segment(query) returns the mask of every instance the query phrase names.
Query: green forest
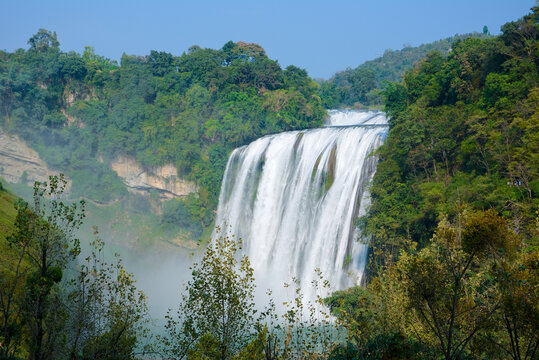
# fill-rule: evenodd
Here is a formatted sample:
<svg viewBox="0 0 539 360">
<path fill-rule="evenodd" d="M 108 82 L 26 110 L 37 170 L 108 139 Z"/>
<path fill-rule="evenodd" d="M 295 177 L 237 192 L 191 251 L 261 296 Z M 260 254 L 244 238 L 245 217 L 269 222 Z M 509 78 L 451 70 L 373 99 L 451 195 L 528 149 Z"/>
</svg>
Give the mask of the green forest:
<svg viewBox="0 0 539 360">
<path fill-rule="evenodd" d="M 386 112 L 391 117 L 389 135 L 378 152 L 379 162 L 371 189 L 372 205 L 360 224 L 371 237 L 370 280 L 366 288 L 348 290 L 333 296 L 338 316 L 346 324 L 352 323 L 353 342 L 341 350 L 344 358 L 369 358 L 369 351 L 409 352 L 401 358 L 488 359 L 535 359 L 539 354 L 539 250 L 538 246 L 539 204 L 539 8 L 535 7 L 532 13 L 517 21 L 504 24 L 501 36 L 486 39 L 470 38 L 456 41 L 447 57 L 437 52 L 431 52 L 403 76 L 402 81 L 388 84 L 383 91 Z"/>
<path fill-rule="evenodd" d="M 89 254 L 83 256 L 77 230 L 84 225 L 87 201 L 106 203 L 129 196 L 119 177 L 97 158 L 110 159 L 125 152 L 147 166 L 174 162 L 179 176 L 194 180 L 200 187 L 198 195 L 165 205 L 164 220 L 185 227 L 211 225 L 221 180 L 230 150 L 268 133 L 321 126 L 326 113 L 324 106 L 357 102 L 357 98 L 336 98 L 333 91 L 342 85 L 318 85 L 301 69 L 292 65 L 283 70 L 256 44 L 228 42 L 219 50 L 192 48 L 180 57 L 153 51 L 146 57 L 124 55 L 119 65 L 97 55 L 89 48 L 82 54 L 60 52 L 56 34 L 42 29 L 29 40 L 30 49 L 0 53 L 1 126 L 33 143 L 50 166 L 68 174 L 74 185 L 67 197 L 64 176 L 51 177 L 48 183 L 35 183 L 32 198 L 25 202 L 0 186 L 0 359 L 330 359 L 334 360 L 379 359 L 539 359 L 539 6 L 522 18 L 502 26 L 500 36 L 466 36 L 453 39 L 450 52 L 429 51 L 399 78 L 376 78 L 368 65 L 351 73 L 369 78 L 370 88 L 361 94 L 380 99 L 389 118 L 389 134 L 375 154 L 379 160 L 370 189 L 371 206 L 355 225 L 370 237 L 367 285 L 335 292 L 306 306 L 302 301 L 301 284 L 288 284 L 293 297 L 284 301 L 285 312 L 280 314 L 270 293 L 266 304 L 255 303 L 254 271 L 248 258 L 239 254 L 243 243 L 224 234 L 204 248 L 202 258 L 191 267 L 191 277 L 175 308 L 167 313 L 163 333 L 152 333 L 146 294 L 142 293 L 118 256 L 105 261 L 104 244 L 96 227 Z M 319 289 L 330 286 L 319 273 Z"/>
<path fill-rule="evenodd" d="M 219 50 L 203 49 L 196 45 L 180 56 L 154 51 L 146 56 L 123 55 L 119 64 L 94 53 L 93 48 L 87 46 L 82 55 L 74 52 L 64 53 L 60 49 L 56 33 L 42 29 L 28 40 L 29 50 L 20 49 L 12 53 L 0 51 L 0 125 L 7 132 L 17 134 L 33 146 L 51 168 L 67 175 L 73 181 L 71 195 L 73 199 L 83 197 L 98 204 L 110 204 L 117 200 L 127 200 L 125 206 L 134 210 L 150 208 L 144 199 L 128 196 L 126 187 L 107 163 L 119 155 L 130 155 L 145 167 L 172 163 L 177 167 L 178 177 L 195 181 L 199 188 L 198 195 L 167 203 L 162 224 L 172 223 L 191 230 L 195 239 L 212 222 L 217 204 L 221 181 L 230 151 L 266 134 L 320 126 L 326 114 L 318 94 L 318 86 L 303 69 L 293 66 L 282 69 L 278 62 L 268 58 L 263 48 L 256 44 L 229 41 Z"/>
<path fill-rule="evenodd" d="M 386 50 L 382 56 L 364 63 L 353 69 L 349 68 L 343 71 L 338 72 L 328 80 L 320 81 L 320 97 L 325 108 L 358 107 L 362 108 L 377 107 L 383 107 L 384 101 L 382 90 L 386 83 L 399 81 L 407 70 L 413 68 L 416 63 L 421 60 L 430 52 L 435 51 L 447 58 L 454 42 L 472 37 L 483 39 L 491 37 L 486 28 L 483 33 L 473 33 L 454 36 L 415 47 L 406 45 L 400 50 Z"/>
</svg>

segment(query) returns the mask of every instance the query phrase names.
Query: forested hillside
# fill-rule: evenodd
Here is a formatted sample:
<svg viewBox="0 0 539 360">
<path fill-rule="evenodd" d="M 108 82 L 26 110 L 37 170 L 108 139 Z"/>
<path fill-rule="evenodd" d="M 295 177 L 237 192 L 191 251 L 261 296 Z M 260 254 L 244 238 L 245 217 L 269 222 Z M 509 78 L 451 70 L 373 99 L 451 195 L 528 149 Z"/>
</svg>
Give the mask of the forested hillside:
<svg viewBox="0 0 539 360">
<path fill-rule="evenodd" d="M 199 228 L 211 223 L 228 154 L 231 150 L 265 134 L 281 131 L 320 126 L 326 113 L 317 94 L 318 85 L 309 78 L 305 70 L 292 66 L 282 69 L 277 62 L 268 58 L 263 48 L 256 44 L 227 42 L 220 51 L 193 46 L 180 56 L 154 51 L 145 56 L 123 55 L 119 65 L 98 55 L 88 46 L 82 54 L 61 52 L 56 34 L 46 30 L 41 30 L 28 41 L 29 47 L 12 53 L 0 51 L 0 126 L 6 131 L 19 135 L 38 151 L 50 168 L 65 173 L 73 182 L 71 193 L 74 198 L 83 197 L 104 205 L 127 197 L 127 191 L 120 178 L 110 168 L 110 162 L 120 155 L 133 156 L 144 168 L 171 163 L 177 167 L 178 177 L 195 181 L 199 189 L 198 194 L 186 198 L 183 202 L 173 201 L 165 208 L 169 221 Z"/>
<path fill-rule="evenodd" d="M 378 152 L 380 159 L 371 189 L 372 203 L 363 223 L 373 249 L 370 257 L 368 286 L 335 293 L 328 301 L 337 317 L 351 335 L 346 345 L 335 348 L 336 359 L 404 358 L 409 359 L 536 359 L 539 353 L 539 337 L 537 332 L 539 321 L 539 263 L 538 232 L 539 216 L 539 6 L 523 19 L 505 24 L 499 37 L 486 39 L 470 38 L 455 42 L 448 57 L 434 51 L 405 74 L 402 81 L 389 84 L 384 91 L 385 108 L 391 118 L 388 138 Z"/>
<path fill-rule="evenodd" d="M 410 69 L 430 52 L 437 51 L 443 56 L 448 56 L 454 42 L 472 37 L 484 39 L 489 38 L 488 29 L 484 29 L 484 33 L 473 33 L 454 36 L 415 47 L 407 46 L 400 50 L 386 50 L 382 56 L 364 63 L 353 69 L 348 69 L 338 72 L 329 80 L 321 82 L 321 96 L 323 104 L 326 108 L 382 105 L 383 101 L 381 91 L 385 82 L 391 82 L 400 81 L 405 72 Z"/>
<path fill-rule="evenodd" d="M 407 238 L 424 245 L 431 236 L 442 214 L 454 215 L 460 204 L 467 204 L 476 210 L 494 208 L 512 223 L 515 230 L 525 239 L 530 240 L 535 236 L 539 186 L 539 131 L 539 49 L 537 39 L 537 14 L 533 13 L 522 22 L 508 23 L 502 27 L 503 35 L 490 39 L 471 38 L 453 43 L 453 49 L 447 58 L 437 52 L 432 52 L 413 69 L 405 74 L 402 82 L 390 84 L 385 90 L 386 110 L 391 117 L 389 138 L 379 152 L 380 161 L 372 189 L 373 203 L 368 220 L 368 228 L 380 242 L 387 244 L 396 242 L 400 244 Z"/>
</svg>

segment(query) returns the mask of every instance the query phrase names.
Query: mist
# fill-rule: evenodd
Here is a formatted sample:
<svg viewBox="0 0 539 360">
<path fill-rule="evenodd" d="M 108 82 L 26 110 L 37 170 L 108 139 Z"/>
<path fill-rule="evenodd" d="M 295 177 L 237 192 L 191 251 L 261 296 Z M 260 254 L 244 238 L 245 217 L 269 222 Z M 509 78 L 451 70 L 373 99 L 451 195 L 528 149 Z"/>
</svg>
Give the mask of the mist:
<svg viewBox="0 0 539 360">
<path fill-rule="evenodd" d="M 107 230 L 103 230 L 98 236 L 105 242 L 105 259 L 109 262 L 115 262 L 114 253 L 118 254 L 125 269 L 134 275 L 136 282 L 137 289 L 142 290 L 147 297 L 150 317 L 155 320 L 164 318 L 168 310 L 177 308 L 181 298 L 181 294 L 191 276 L 190 269 L 201 250 L 189 251 L 180 247 L 167 249 L 159 248 L 143 251 L 128 247 L 129 241 L 128 237 L 122 237 L 117 234 L 111 235 Z M 81 231 L 79 235 L 82 243 L 82 253 L 80 258 L 84 258 L 90 251 L 89 244 L 93 235 L 86 231 Z"/>
</svg>

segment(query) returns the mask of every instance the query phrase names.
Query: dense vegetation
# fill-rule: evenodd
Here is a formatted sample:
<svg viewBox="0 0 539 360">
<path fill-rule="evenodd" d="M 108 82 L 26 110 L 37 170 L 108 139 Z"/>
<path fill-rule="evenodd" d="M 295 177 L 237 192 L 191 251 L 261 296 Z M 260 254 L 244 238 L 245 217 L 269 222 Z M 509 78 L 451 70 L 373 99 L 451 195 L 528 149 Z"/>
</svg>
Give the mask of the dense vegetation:
<svg viewBox="0 0 539 360">
<path fill-rule="evenodd" d="M 63 194 L 66 184 L 64 177 L 51 177 L 49 183 L 35 183 L 33 198 L 30 203 L 19 200 L 0 187 L 1 211 L 0 265 L 0 359 L 15 359 L 23 357 L 36 360 L 55 359 L 132 359 L 136 350 L 141 351 L 140 338 L 145 332 L 145 325 L 148 321 L 146 296 L 136 289 L 133 275 L 125 271 L 120 259 L 116 257 L 112 263 L 104 260 L 104 243 L 96 234 L 88 256 L 83 258 L 77 232 L 85 215 L 83 199 L 77 204 L 66 202 Z"/>
<path fill-rule="evenodd" d="M 462 35 L 456 35 L 451 37 L 415 47 L 406 46 L 401 50 L 386 50 L 382 56 L 364 63 L 353 69 L 347 69 L 337 73 L 327 81 L 322 81 L 320 91 L 322 103 L 326 108 L 375 106 L 383 104 L 384 100 L 381 92 L 386 82 L 393 82 L 400 81 L 405 72 L 410 69 L 430 52 L 437 51 L 443 56 L 448 56 L 454 42 L 472 37 L 477 38 L 489 38 L 488 29 L 484 29 L 484 33 L 474 33 Z"/>
<path fill-rule="evenodd" d="M 317 94 L 318 85 L 309 78 L 305 70 L 292 66 L 282 69 L 277 62 L 268 58 L 262 48 L 256 44 L 227 42 L 220 51 L 193 46 L 180 56 L 154 51 L 146 56 L 123 55 L 119 65 L 94 53 L 88 46 L 82 55 L 60 51 L 56 34 L 42 29 L 29 40 L 29 50 L 20 49 L 12 53 L 0 51 L 0 125 L 9 132 L 18 134 L 37 150 L 51 168 L 65 172 L 73 182 L 72 194 L 74 198 L 82 197 L 103 203 L 127 197 L 126 189 L 121 180 L 109 167 L 108 163 L 119 155 L 130 155 L 147 167 L 171 163 L 177 167 L 179 176 L 195 181 L 200 189 L 198 195 L 185 199 L 185 208 L 190 211 L 191 221 L 206 227 L 211 223 L 228 154 L 231 150 L 265 134 L 287 130 L 320 126 L 326 113 Z M 169 208 L 167 222 L 186 212 L 182 209 Z"/>
<path fill-rule="evenodd" d="M 391 118 L 389 136 L 379 152 L 380 160 L 371 190 L 373 201 L 367 221 L 367 229 L 374 237 L 375 243 L 394 248 L 391 255 L 396 255 L 406 241 L 414 241 L 422 247 L 428 242 L 443 215 L 453 216 L 464 203 L 473 209 L 484 210 L 493 208 L 510 222 L 513 229 L 529 244 L 536 235 L 537 197 L 539 190 L 538 128 L 539 114 L 539 57 L 537 37 L 537 14 L 533 13 L 524 20 L 504 25 L 500 37 L 488 39 L 471 38 L 454 43 L 452 51 L 447 58 L 436 52 L 431 53 L 413 69 L 405 74 L 402 82 L 389 84 L 385 91 L 386 110 Z"/>
<path fill-rule="evenodd" d="M 404 75 L 402 82 L 388 84 L 384 92 L 386 110 L 391 117 L 389 136 L 378 152 L 380 160 L 371 188 L 372 204 L 362 224 L 371 236 L 372 254 L 369 267 L 369 286 L 335 293 L 328 301 L 341 324 L 350 331 L 347 344 L 335 347 L 334 359 L 416 358 L 451 359 L 536 359 L 539 354 L 539 250 L 538 246 L 539 174 L 539 7 L 533 7 L 532 13 L 517 21 L 505 24 L 499 37 L 487 39 L 469 38 L 455 42 L 448 57 L 434 51 Z"/>
<path fill-rule="evenodd" d="M 133 275 L 126 271 L 117 255 L 110 263 L 104 253 L 105 243 L 98 237 L 97 228 L 87 256 L 82 254 L 76 231 L 81 225 L 85 214 L 85 202 L 67 203 L 63 194 L 66 185 L 64 177 L 50 177 L 50 183 L 36 183 L 31 203 L 16 199 L 4 189 L 0 189 L 0 202 L 7 210 L 0 214 L 0 221 L 8 226 L 2 229 L 0 265 L 0 359 L 7 360 L 103 359 L 114 360 L 143 358 L 172 359 L 281 359 L 312 358 L 322 351 L 327 353 L 331 344 L 339 338 L 325 313 L 317 312 L 313 304 L 304 308 L 299 284 L 293 286 L 294 298 L 285 304 L 288 311 L 283 315 L 278 315 L 274 301 L 270 300 L 262 311 L 257 311 L 254 299 L 254 283 L 253 270 L 247 256 L 238 257 L 242 242 L 225 234 L 207 246 L 201 261 L 192 266 L 192 279 L 186 285 L 177 311 L 169 311 L 165 319 L 154 319 L 165 323 L 164 328 L 151 335 L 145 294 L 137 290 Z"/>
<path fill-rule="evenodd" d="M 264 310 L 255 313 L 253 271 L 248 258 L 235 255 L 242 244 L 225 235 L 208 246 L 200 262 L 195 264 L 177 312 L 168 312 L 165 334 L 160 337 L 159 357 L 201 359 L 536 359 L 539 354 L 539 254 L 538 247 L 539 199 L 539 6 L 523 19 L 503 25 L 501 36 L 486 39 L 470 38 L 457 41 L 447 57 L 434 51 L 405 74 L 401 82 L 389 83 L 382 93 L 390 120 L 389 136 L 378 152 L 380 160 L 371 190 L 372 204 L 361 224 L 371 237 L 372 250 L 368 285 L 337 292 L 325 300 L 336 318 L 336 323 L 314 306 L 304 307 L 300 286 L 291 286 L 293 298 L 286 301 L 284 316 L 278 316 L 272 300 Z M 136 359 L 146 319 L 145 296 L 137 292 L 132 277 L 124 271 L 120 263 L 105 263 L 102 256 L 103 242 L 96 238 L 91 256 L 80 260 L 78 240 L 74 231 L 82 224 L 84 201 L 75 206 L 62 202 L 63 179 L 53 178 L 48 186 L 36 184 L 32 203 L 13 204 L 13 198 L 0 186 L 0 230 L 9 232 L 0 238 L 0 272 L 0 357 L 18 356 L 33 359 Z M 183 219 L 187 213 L 203 215 L 204 193 L 167 210 L 163 219 L 170 224 Z M 132 154 L 145 164 L 174 161 L 181 171 L 196 179 L 199 169 L 158 153 L 140 151 L 133 142 Z M 99 95 L 91 95 L 90 100 L 74 102 L 67 116 L 105 106 L 101 115 L 114 116 L 117 104 L 99 105 Z M 27 136 L 35 136 L 37 129 L 56 136 L 64 131 L 88 131 L 95 125 L 71 126 L 33 125 L 26 113 Z M 200 146 L 208 152 L 198 160 L 211 164 L 211 150 L 220 145 L 226 153 L 225 132 L 215 131 L 216 143 L 206 132 Z M 109 71 L 113 77 L 126 65 L 145 69 L 148 60 L 126 57 L 126 63 Z M 6 127 L 23 120 L 17 107 L 6 115 Z M 92 156 L 114 156 L 115 150 L 98 143 Z M 252 100 L 288 93 L 267 89 L 253 95 Z M 273 112 L 267 112 L 261 132 L 276 130 L 270 125 Z M 48 49 L 55 46 L 53 34 L 43 33 Z M 234 54 L 235 45 L 228 43 L 220 52 Z M 199 85 L 196 91 L 207 91 L 218 83 Z M 30 42 L 33 51 L 39 51 L 39 37 Z M 260 48 L 250 45 L 251 57 L 260 55 Z M 120 117 L 111 133 L 121 135 Z M 142 101 L 153 110 L 158 97 L 149 102 Z M 225 118 L 211 117 L 219 124 L 226 124 Z M 44 84 L 40 91 L 53 89 L 52 84 Z M 195 49 L 186 58 L 206 50 Z M 222 69 L 237 66 L 228 63 L 217 68 Z M 252 64 L 257 61 L 250 59 L 237 64 Z M 318 286 L 329 285 L 321 277 Z M 115 138 L 128 144 L 128 137 Z M 105 139 L 109 130 L 100 130 Z M 207 105 L 192 108 L 205 110 Z"/>
</svg>

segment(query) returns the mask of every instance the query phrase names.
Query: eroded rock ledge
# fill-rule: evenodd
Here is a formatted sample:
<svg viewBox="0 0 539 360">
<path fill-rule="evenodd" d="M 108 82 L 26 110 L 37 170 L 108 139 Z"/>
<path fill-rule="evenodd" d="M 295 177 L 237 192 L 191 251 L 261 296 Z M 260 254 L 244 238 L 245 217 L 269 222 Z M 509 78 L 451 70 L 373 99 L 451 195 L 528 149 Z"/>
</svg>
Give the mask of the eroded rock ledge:
<svg viewBox="0 0 539 360">
<path fill-rule="evenodd" d="M 32 149 L 16 135 L 9 135 L 0 128 L 0 176 L 10 183 L 19 183 L 23 181 L 32 187 L 35 181 L 47 181 L 49 175 L 58 174 L 48 168 L 46 163 L 41 159 L 36 151 Z"/>
<path fill-rule="evenodd" d="M 171 164 L 144 169 L 133 157 L 121 156 L 110 163 L 111 168 L 122 178 L 129 191 L 147 196 L 153 190 L 158 192 L 162 200 L 185 196 L 198 190 L 195 183 L 179 178 L 175 167 Z M 57 171 L 50 170 L 47 165 L 39 156 L 37 152 L 30 147 L 16 135 L 11 135 L 0 129 L 0 177 L 11 183 L 19 183 L 23 181 L 32 187 L 35 181 L 47 181 L 49 175 L 58 175 Z M 68 189 L 71 184 L 68 180 Z"/>
<path fill-rule="evenodd" d="M 178 177 L 176 168 L 171 164 L 161 166 L 157 166 L 147 169 L 143 168 L 135 159 L 125 156 L 120 156 L 111 162 L 111 167 L 123 180 L 129 191 L 136 193 L 147 195 L 151 190 L 157 190 L 162 199 L 168 199 L 185 196 L 198 190 L 196 184 L 190 181 L 184 180 Z"/>
</svg>

